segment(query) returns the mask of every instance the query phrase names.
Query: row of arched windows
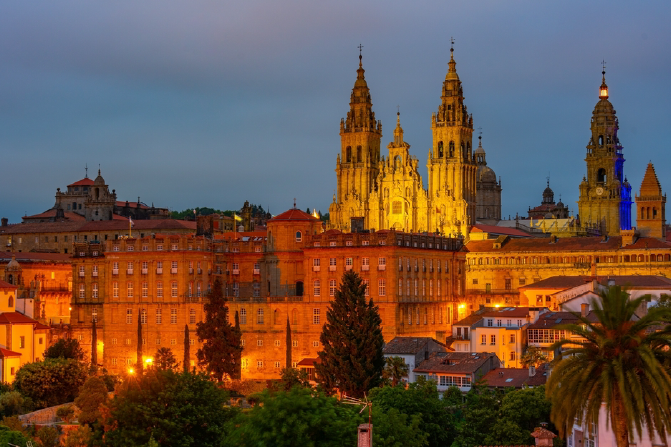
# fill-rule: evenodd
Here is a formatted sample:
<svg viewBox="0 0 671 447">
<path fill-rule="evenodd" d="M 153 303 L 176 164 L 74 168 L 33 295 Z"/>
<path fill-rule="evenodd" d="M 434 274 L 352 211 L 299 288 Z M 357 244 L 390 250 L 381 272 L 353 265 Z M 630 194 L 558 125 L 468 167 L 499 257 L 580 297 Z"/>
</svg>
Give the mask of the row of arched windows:
<svg viewBox="0 0 671 447">
<path fill-rule="evenodd" d="M 587 263 L 591 263 L 594 258 L 594 263 L 616 263 L 619 256 L 598 256 L 594 257 L 589 256 L 548 256 L 514 257 L 481 257 L 469 259 L 469 265 L 513 265 L 536 264 L 573 264 L 577 263 L 582 264 Z M 633 255 L 625 255 L 619 257 L 619 262 L 671 262 L 671 254 L 653 254 L 651 255 L 635 254 Z"/>
<path fill-rule="evenodd" d="M 347 146 L 346 149 L 345 161 L 348 163 L 352 162 L 352 150 L 351 146 Z M 358 145 L 356 149 L 356 162 L 362 162 L 362 146 Z"/>
<path fill-rule="evenodd" d="M 449 158 L 453 158 L 455 154 L 455 145 L 454 141 L 449 141 L 448 150 L 446 154 L 444 150 L 444 145 L 442 141 L 438 141 L 437 150 L 438 158 L 444 158 L 445 156 Z M 461 146 L 461 151 L 463 159 L 467 159 L 469 158 L 468 154 L 470 154 L 471 146 L 470 142 L 464 144 L 462 141 Z"/>
<path fill-rule="evenodd" d="M 639 218 L 644 219 L 655 219 L 657 216 L 657 211 L 656 207 L 641 207 L 640 211 Z"/>
</svg>

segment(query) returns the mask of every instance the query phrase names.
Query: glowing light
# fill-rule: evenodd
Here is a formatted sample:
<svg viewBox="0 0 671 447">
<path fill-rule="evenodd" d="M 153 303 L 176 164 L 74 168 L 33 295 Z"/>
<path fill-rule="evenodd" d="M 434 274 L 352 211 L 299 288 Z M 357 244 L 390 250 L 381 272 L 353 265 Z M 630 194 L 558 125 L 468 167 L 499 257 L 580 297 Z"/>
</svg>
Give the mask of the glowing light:
<svg viewBox="0 0 671 447">
<path fill-rule="evenodd" d="M 316 218 L 319 218 L 319 214 L 316 210 L 316 209 L 313 208 L 313 211 L 312 216 Z"/>
<path fill-rule="evenodd" d="M 459 304 L 458 308 L 461 309 L 463 309 L 467 306 L 464 304 Z"/>
<path fill-rule="evenodd" d="M 608 89 L 602 87 L 600 90 L 600 97 L 608 97 Z"/>
<path fill-rule="evenodd" d="M 70 306 L 69 308 L 70 312 L 72 309 Z"/>
<path fill-rule="evenodd" d="M 145 363 L 150 364 L 148 365 L 152 364 L 153 360 L 152 358 L 146 358 L 145 361 Z"/>
<path fill-rule="evenodd" d="M 495 308 L 499 308 L 502 306 L 499 304 L 495 304 L 494 308 L 495 306 Z"/>
<path fill-rule="evenodd" d="M 133 368 L 129 368 L 128 371 L 129 374 L 134 374 L 134 370 Z"/>
</svg>

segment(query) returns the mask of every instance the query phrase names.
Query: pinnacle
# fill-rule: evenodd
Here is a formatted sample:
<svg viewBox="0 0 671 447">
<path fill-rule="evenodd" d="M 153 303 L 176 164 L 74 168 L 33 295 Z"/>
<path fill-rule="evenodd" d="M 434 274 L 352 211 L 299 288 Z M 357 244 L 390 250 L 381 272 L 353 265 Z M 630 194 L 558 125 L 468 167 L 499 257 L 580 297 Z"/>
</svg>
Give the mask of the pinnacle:
<svg viewBox="0 0 671 447">
<path fill-rule="evenodd" d="M 645 174 L 641 185 L 640 192 L 640 196 L 657 196 L 662 194 L 661 186 L 657 177 L 653 164 L 650 162 L 647 166 Z"/>
</svg>

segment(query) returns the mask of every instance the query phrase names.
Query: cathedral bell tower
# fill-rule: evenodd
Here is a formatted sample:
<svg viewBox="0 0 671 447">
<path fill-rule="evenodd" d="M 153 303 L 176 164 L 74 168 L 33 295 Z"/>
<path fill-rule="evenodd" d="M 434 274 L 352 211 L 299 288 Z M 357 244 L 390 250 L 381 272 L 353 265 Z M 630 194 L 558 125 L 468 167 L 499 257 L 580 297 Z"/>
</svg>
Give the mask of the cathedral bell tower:
<svg viewBox="0 0 671 447">
<path fill-rule="evenodd" d="M 337 179 L 337 191 L 329 210 L 331 227 L 343 230 L 349 229 L 351 217 L 365 217 L 368 221 L 368 198 L 375 189 L 375 180 L 378 175 L 378 164 L 380 160 L 380 145 L 382 134 L 381 121 L 376 121 L 372 106 L 370 92 L 365 79 L 360 45 L 359 67 L 357 71 L 357 76 L 350 98 L 350 109 L 340 123 L 341 152 L 338 156 L 336 169 Z M 364 225 L 367 229 L 370 223 L 366 221 Z"/>
<path fill-rule="evenodd" d="M 579 209 L 580 222 L 583 227 L 588 226 L 598 229 L 605 235 L 618 235 L 621 230 L 631 230 L 631 187 L 624 177 L 623 170 L 624 158 L 618 136 L 619 125 L 615 110 L 608 100 L 608 88 L 605 82 L 605 67 L 600 88 L 599 100 L 594 109 L 591 121 L 591 136 L 588 144 L 586 157 L 587 175 L 580 184 Z"/>
<path fill-rule="evenodd" d="M 437 113 L 432 114 L 431 123 L 433 138 L 433 146 L 429 154 L 427 164 L 429 187 L 428 230 L 450 235 L 467 234 L 470 226 L 475 224 L 476 210 L 476 176 L 477 166 L 472 154 L 473 118 L 468 113 L 465 105 L 461 82 L 456 71 L 456 64 L 451 47 L 451 55 L 448 72 L 442 86 L 441 102 Z"/>
</svg>

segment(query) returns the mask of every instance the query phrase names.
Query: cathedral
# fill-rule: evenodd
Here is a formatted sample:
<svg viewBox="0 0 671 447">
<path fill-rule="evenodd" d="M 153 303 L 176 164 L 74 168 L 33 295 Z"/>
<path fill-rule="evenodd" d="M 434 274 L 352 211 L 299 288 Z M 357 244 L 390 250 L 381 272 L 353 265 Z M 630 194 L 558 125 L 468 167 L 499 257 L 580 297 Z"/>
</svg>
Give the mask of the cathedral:
<svg viewBox="0 0 671 447">
<path fill-rule="evenodd" d="M 432 145 L 427 158 L 428 189 L 424 189 L 423 181 L 418 170 L 418 159 L 410 154 L 410 145 L 404 141 L 403 132 L 398 114 L 393 143 L 389 143 L 387 157 L 380 155 L 382 132 L 381 122 L 375 119 L 369 90 L 364 74 L 361 57 L 347 115 L 340 123 L 341 150 L 336 163 L 337 189 L 329 209 L 330 217 L 329 228 L 350 232 L 352 218 L 364 219 L 364 228 L 373 230 L 392 229 L 408 232 L 434 232 L 451 236 L 468 235 L 469 227 L 475 224 L 479 209 L 489 218 L 499 219 L 501 214 L 500 203 L 501 186 L 492 170 L 486 167 L 483 149 L 478 161 L 472 149 L 473 119 L 464 103 L 463 91 L 452 49 L 449 68 L 442 86 L 441 103 L 431 117 Z M 482 194 L 478 194 L 478 171 L 483 182 Z"/>
</svg>

